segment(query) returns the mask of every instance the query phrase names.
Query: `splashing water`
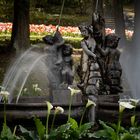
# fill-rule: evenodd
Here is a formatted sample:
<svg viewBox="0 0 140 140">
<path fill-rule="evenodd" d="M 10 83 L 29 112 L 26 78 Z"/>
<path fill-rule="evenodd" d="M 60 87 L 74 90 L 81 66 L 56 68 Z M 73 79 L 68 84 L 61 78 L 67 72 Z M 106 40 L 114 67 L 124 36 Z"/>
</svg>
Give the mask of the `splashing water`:
<svg viewBox="0 0 140 140">
<path fill-rule="evenodd" d="M 140 84 L 139 80 L 140 76 L 139 78 L 140 65 L 139 61 L 140 55 L 139 53 L 140 49 L 135 47 L 136 46 L 129 46 L 125 48 L 124 49 L 121 55 L 121 63 L 125 76 L 125 80 L 124 82 L 128 84 L 127 87 L 127 88 L 130 98 L 140 99 L 140 92 L 139 94 L 140 88 Z"/>
<path fill-rule="evenodd" d="M 19 99 L 23 92 L 24 88 L 30 89 L 28 94 L 33 94 L 35 93 L 31 93 L 33 84 L 38 84 L 38 85 L 41 90 L 39 97 L 40 96 L 42 95 L 47 97 L 48 98 L 49 98 L 51 89 L 55 87 L 54 86 L 55 84 L 59 84 L 60 82 L 59 76 L 55 76 L 59 74 L 57 66 L 54 65 L 56 61 L 57 57 L 55 56 L 57 56 L 53 47 L 49 49 L 49 52 L 42 52 L 38 49 L 33 49 L 37 47 L 31 47 L 15 60 L 15 62 L 11 66 L 7 72 L 3 82 L 2 87 L 4 87 L 4 89 L 10 93 L 9 99 L 9 103 L 12 102 L 13 99 L 16 98 L 16 103 L 18 103 Z M 0 99 L 1 101 L 1 96 Z"/>
</svg>

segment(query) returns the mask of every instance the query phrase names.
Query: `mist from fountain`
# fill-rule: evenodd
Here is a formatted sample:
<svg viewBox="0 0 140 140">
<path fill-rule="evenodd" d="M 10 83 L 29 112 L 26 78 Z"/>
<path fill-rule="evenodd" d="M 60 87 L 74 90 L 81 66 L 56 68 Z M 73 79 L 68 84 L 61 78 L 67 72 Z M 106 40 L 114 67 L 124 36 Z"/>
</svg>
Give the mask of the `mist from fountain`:
<svg viewBox="0 0 140 140">
<path fill-rule="evenodd" d="M 139 80 L 140 78 L 139 74 L 140 68 L 139 57 L 140 59 L 140 53 L 139 55 L 140 49 L 138 47 L 134 46 L 130 45 L 132 46 L 128 46 L 124 48 L 123 49 L 121 56 L 121 63 L 124 75 L 125 75 L 125 79 L 124 82 L 128 84 L 127 85 L 126 90 L 130 90 L 127 92 L 131 93 L 129 94 L 130 98 L 140 99 L 140 92 L 139 94 L 140 88 L 140 84 Z"/>
<path fill-rule="evenodd" d="M 20 56 L 18 58 L 15 62 L 11 65 L 6 73 L 6 76 L 5 77 L 2 85 L 6 88 L 7 88 L 7 86 L 11 80 L 12 78 L 13 80 L 14 73 L 17 71 L 15 71 L 18 66 L 20 62 L 21 61 L 22 61 L 25 56 L 29 53 L 30 53 L 31 50 L 35 48 L 33 47 L 30 48 L 26 51 Z"/>
<path fill-rule="evenodd" d="M 31 72 L 34 67 L 35 67 L 36 63 L 40 61 L 40 59 L 41 59 L 47 55 L 42 55 L 38 57 L 33 63 L 30 67 L 25 77 L 24 78 L 19 90 L 16 100 L 16 103 L 18 103 L 18 101 L 24 86 L 26 81 L 27 81 L 27 79 Z"/>
<path fill-rule="evenodd" d="M 39 96 L 46 96 L 48 100 L 51 93 L 50 92 L 51 88 L 55 88 L 53 87 L 56 83 L 58 84 L 60 83 L 60 79 L 55 75 L 58 74 L 57 66 L 53 65 L 56 61 L 56 56 L 55 52 L 53 53 L 41 51 L 36 47 L 31 47 L 17 58 L 13 64 L 11 66 L 6 74 L 6 75 L 3 82 L 2 87 L 4 87 L 4 90 L 8 91 L 10 94 L 8 102 L 11 103 L 14 98 L 16 98 L 16 102 L 17 104 L 21 95 L 22 95 L 25 88 L 29 90 L 29 93 L 27 94 L 31 94 L 33 85 L 36 84 L 37 84 L 41 91 Z M 48 47 L 46 44 L 46 48 Z M 52 51 L 52 49 L 49 50 Z M 1 101 L 1 96 L 0 99 Z"/>
</svg>

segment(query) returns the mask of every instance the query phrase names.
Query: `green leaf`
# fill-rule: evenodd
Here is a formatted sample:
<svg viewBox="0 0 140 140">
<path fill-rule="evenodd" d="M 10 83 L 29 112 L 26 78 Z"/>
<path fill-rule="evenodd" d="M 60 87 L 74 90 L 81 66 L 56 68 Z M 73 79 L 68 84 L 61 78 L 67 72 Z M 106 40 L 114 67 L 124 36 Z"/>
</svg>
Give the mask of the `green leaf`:
<svg viewBox="0 0 140 140">
<path fill-rule="evenodd" d="M 106 124 L 106 123 L 100 120 L 99 121 L 99 122 L 103 127 L 106 131 L 107 129 L 107 132 L 111 133 L 114 132 L 114 129 L 107 125 Z"/>
<path fill-rule="evenodd" d="M 137 125 L 136 121 L 135 123 L 136 117 L 134 114 L 132 117 L 131 115 L 131 126 L 133 126 L 133 127 Z"/>
<path fill-rule="evenodd" d="M 69 121 L 70 125 L 71 123 L 71 128 L 75 130 L 78 128 L 78 124 L 76 120 L 72 118 L 70 118 Z"/>
<path fill-rule="evenodd" d="M 81 138 L 83 137 L 87 137 L 89 135 L 87 134 L 91 132 L 90 131 L 91 127 L 95 124 L 91 122 L 89 123 L 85 123 L 82 125 L 81 126 L 79 129 L 79 134 Z"/>
<path fill-rule="evenodd" d="M 120 133 L 127 133 L 128 132 L 124 127 L 120 126 Z M 111 123 L 110 126 L 115 130 L 117 130 L 117 126 L 118 128 L 117 124 Z"/>
<path fill-rule="evenodd" d="M 34 136 L 33 132 L 29 131 L 20 125 L 19 126 L 21 133 L 22 131 L 22 136 L 27 140 L 35 140 L 35 134 Z"/>
<path fill-rule="evenodd" d="M 121 137 L 121 140 L 140 140 L 136 138 L 134 138 L 136 137 L 129 133 L 123 133 Z"/>
<path fill-rule="evenodd" d="M 57 128 L 57 131 L 61 132 L 65 132 L 71 128 L 71 124 L 69 123 L 65 123 L 67 124 L 62 125 Z"/>
<path fill-rule="evenodd" d="M 45 134 L 45 127 L 40 120 L 41 119 L 39 119 L 35 117 L 34 119 L 37 130 L 40 140 L 42 140 Z"/>
<path fill-rule="evenodd" d="M 49 135 L 49 140 L 64 140 L 69 138 L 70 136 L 71 128 L 71 124 L 70 123 L 66 123 L 66 124 L 60 126 L 56 129 L 51 131 Z"/>
<path fill-rule="evenodd" d="M 14 137 L 9 127 L 5 124 L 3 124 L 3 128 L 1 132 L 1 139 L 6 140 L 14 140 Z"/>
<path fill-rule="evenodd" d="M 92 136 L 91 134 L 92 137 L 97 138 L 109 138 L 110 140 L 110 135 L 105 131 L 107 130 L 99 130 L 95 132 L 94 132 Z"/>
<path fill-rule="evenodd" d="M 107 125 L 106 124 L 106 123 L 100 120 L 99 121 L 99 122 L 102 126 L 104 131 L 103 131 L 105 136 L 109 139 L 114 140 L 115 139 L 117 135 L 113 128 Z"/>
<path fill-rule="evenodd" d="M 129 131 L 131 135 L 132 134 L 134 134 L 132 135 L 136 137 L 134 138 L 140 139 L 140 127 L 130 127 Z"/>
</svg>

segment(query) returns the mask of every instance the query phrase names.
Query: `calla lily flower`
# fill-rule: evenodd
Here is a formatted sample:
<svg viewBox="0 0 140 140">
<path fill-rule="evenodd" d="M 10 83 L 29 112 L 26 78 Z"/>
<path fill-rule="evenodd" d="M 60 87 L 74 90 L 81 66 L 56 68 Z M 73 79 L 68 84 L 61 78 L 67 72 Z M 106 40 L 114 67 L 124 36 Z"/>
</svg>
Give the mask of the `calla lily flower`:
<svg viewBox="0 0 140 140">
<path fill-rule="evenodd" d="M 132 102 L 128 102 L 120 101 L 119 104 L 119 112 L 123 112 L 125 108 L 130 109 L 134 108 L 135 106 L 130 103 Z"/>
<path fill-rule="evenodd" d="M 33 88 L 38 88 L 38 84 L 33 84 L 33 86 L 32 84 Z"/>
<path fill-rule="evenodd" d="M 96 106 L 95 102 L 93 102 L 93 101 L 88 99 L 88 101 L 86 105 L 86 109 L 87 108 L 91 106 Z"/>
<path fill-rule="evenodd" d="M 62 107 L 58 106 L 59 107 L 55 107 L 55 111 L 56 115 L 58 113 L 62 113 L 60 114 L 64 113 L 64 109 Z"/>
<path fill-rule="evenodd" d="M 27 92 L 27 88 L 24 88 L 23 91 L 26 92 Z"/>
<path fill-rule="evenodd" d="M 80 92 L 80 90 L 74 89 L 70 87 L 67 88 L 71 91 L 71 96 L 72 96 Z"/>
<path fill-rule="evenodd" d="M 0 91 L 0 96 L 4 97 L 5 98 L 9 98 L 7 97 L 11 94 L 7 91 Z"/>
<path fill-rule="evenodd" d="M 139 99 L 130 99 L 131 104 L 135 106 L 136 107 L 139 101 Z"/>
<path fill-rule="evenodd" d="M 50 111 L 53 107 L 53 106 L 49 101 L 46 101 L 46 103 L 48 108 L 48 112 L 50 115 Z"/>
<path fill-rule="evenodd" d="M 35 90 L 35 92 L 41 92 L 42 91 L 41 88 L 37 87 L 33 90 Z"/>
</svg>

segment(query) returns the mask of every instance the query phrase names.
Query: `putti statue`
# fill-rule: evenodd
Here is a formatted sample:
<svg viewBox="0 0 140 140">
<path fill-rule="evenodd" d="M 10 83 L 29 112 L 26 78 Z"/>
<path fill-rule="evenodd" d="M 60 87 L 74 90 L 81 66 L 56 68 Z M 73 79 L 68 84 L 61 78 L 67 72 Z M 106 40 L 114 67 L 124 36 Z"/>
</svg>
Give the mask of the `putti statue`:
<svg viewBox="0 0 140 140">
<path fill-rule="evenodd" d="M 80 26 L 79 28 L 83 37 L 84 37 L 82 41 L 81 42 L 81 46 L 83 50 L 83 53 L 81 57 L 81 68 L 78 68 L 79 72 L 78 71 L 81 80 L 79 84 L 78 83 L 78 87 L 82 90 L 84 94 L 91 95 L 97 95 L 98 93 L 97 85 L 99 84 L 98 78 L 100 77 L 98 62 L 97 64 L 96 60 L 96 56 L 94 52 L 94 51 L 96 44 L 96 43 L 92 35 L 93 35 L 93 29 L 91 25 L 87 26 Z"/>
<path fill-rule="evenodd" d="M 117 49 L 119 41 L 120 38 L 118 37 L 114 34 L 110 34 L 105 36 L 104 31 L 104 24 L 105 24 L 104 20 L 100 15 L 96 13 L 94 16 L 93 20 L 92 25 L 83 26 L 79 26 L 79 28 L 83 37 L 83 39 L 81 42 L 81 48 L 83 49 L 83 53 L 81 57 L 81 63 L 79 67 L 78 65 L 78 71 L 77 71 L 80 78 L 80 83 L 77 85 L 81 90 L 85 98 L 83 99 L 90 99 L 95 102 L 97 101 L 98 95 L 103 94 L 117 94 L 121 92 L 122 92 L 121 81 L 122 69 L 119 61 L 120 55 L 120 51 Z M 95 108 L 91 109 L 89 114 L 90 116 L 90 121 L 94 121 L 95 119 Z"/>
<path fill-rule="evenodd" d="M 124 91 L 123 90 L 121 85 L 121 81 L 122 69 L 119 60 L 120 56 L 120 52 L 118 48 L 117 49 L 120 38 L 116 35 L 114 34 L 110 34 L 105 36 L 105 23 L 104 18 L 101 17 L 99 13 L 95 13 L 93 14 L 92 27 L 93 30 L 90 36 L 92 37 L 93 43 L 95 40 L 95 44 L 92 51 L 96 56 L 96 62 L 98 65 L 99 69 L 97 70 L 98 72 L 98 78 L 93 77 L 99 80 L 97 80 L 99 84 L 97 84 L 96 89 L 98 89 L 96 93 L 99 95 L 100 94 L 117 94 Z M 89 65 L 88 62 L 87 65 Z M 95 65 L 94 68 L 96 68 Z M 90 82 L 89 85 L 91 85 Z M 94 92 L 95 94 L 95 91 Z"/>
<path fill-rule="evenodd" d="M 81 42 L 81 46 L 83 50 L 83 52 L 81 58 L 81 63 L 79 67 L 78 68 L 78 74 L 81 80 L 79 84 L 77 85 L 81 90 L 83 94 L 83 97 L 84 101 L 88 101 L 86 100 L 89 99 L 95 102 L 97 101 L 97 97 L 99 88 L 99 84 L 101 77 L 99 69 L 99 66 L 96 60 L 96 56 L 94 52 L 94 50 L 96 46 L 96 42 L 93 36 L 93 29 L 92 25 L 88 25 L 86 26 L 80 26 L 79 28 L 83 37 L 83 40 Z M 88 114 L 89 121 L 94 122 L 95 120 L 95 107 L 91 107 Z"/>
<path fill-rule="evenodd" d="M 47 45 L 46 49 L 45 47 L 46 53 L 50 53 L 51 61 L 50 59 L 51 65 L 52 65 L 51 70 L 54 74 L 57 80 L 53 82 L 55 86 L 52 87 L 55 88 L 56 86 L 56 89 L 65 84 L 67 86 L 72 84 L 73 82 L 73 77 L 72 64 L 73 66 L 72 54 L 73 50 L 71 45 L 70 44 L 66 44 L 63 38 L 62 37 L 61 33 L 57 29 L 54 35 L 48 35 L 42 38 Z M 49 44 L 49 48 L 48 46 Z"/>
<path fill-rule="evenodd" d="M 109 34 L 105 36 L 105 41 L 104 48 L 106 49 L 104 49 L 100 47 L 97 48 L 100 53 L 104 56 L 104 69 L 105 67 L 104 73 L 104 77 L 103 77 L 105 82 L 103 83 L 105 84 L 107 88 L 106 89 L 109 95 L 110 94 L 117 94 L 121 92 L 123 92 L 122 86 L 121 85 L 121 81 L 122 69 L 119 61 L 120 55 L 121 54 L 118 48 L 117 49 L 120 38 L 117 35 L 113 34 Z"/>
</svg>

